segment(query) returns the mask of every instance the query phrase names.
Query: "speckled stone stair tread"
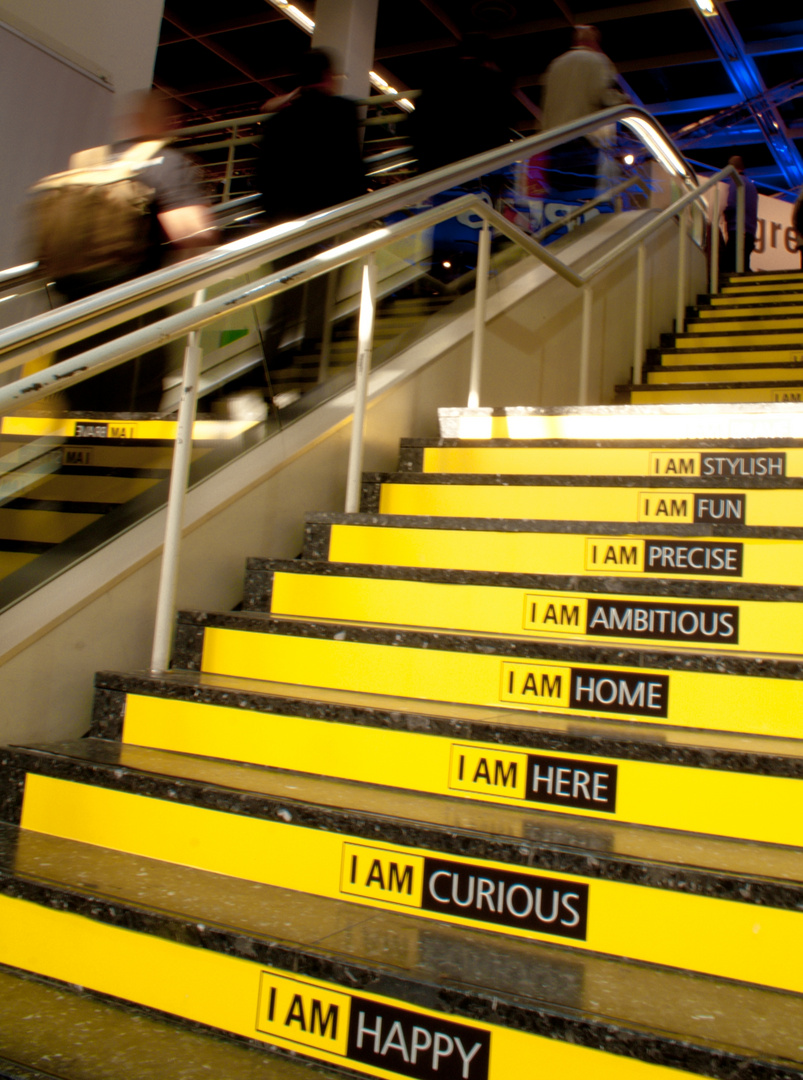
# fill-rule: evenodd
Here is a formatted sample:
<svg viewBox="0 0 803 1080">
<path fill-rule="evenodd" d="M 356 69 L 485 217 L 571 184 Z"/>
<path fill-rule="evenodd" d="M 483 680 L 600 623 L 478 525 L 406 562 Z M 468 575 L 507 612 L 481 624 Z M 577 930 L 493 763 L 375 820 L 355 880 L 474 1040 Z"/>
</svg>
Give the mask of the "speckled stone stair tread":
<svg viewBox="0 0 803 1080">
<path fill-rule="evenodd" d="M 18 825 L 25 777 L 30 773 L 154 798 L 356 837 L 372 838 L 518 865 L 625 880 L 630 878 L 662 888 L 665 874 L 669 888 L 682 889 L 687 868 L 692 891 L 738 896 L 740 882 L 749 882 L 765 903 L 776 891 L 784 906 L 803 906 L 803 852 L 796 849 L 646 829 L 616 823 L 574 819 L 538 811 L 455 800 L 239 764 L 89 739 L 68 743 L 4 750 L 2 760 L 5 793 L 3 819 Z"/>
<path fill-rule="evenodd" d="M 174 671 L 163 676 L 98 673 L 92 734 L 132 745 L 253 764 L 413 792 L 573 815 L 583 821 L 622 822 L 764 842 L 803 845 L 803 823 L 795 801 L 803 773 L 802 740 L 727 735 L 591 717 L 586 720 L 553 714 L 422 702 L 356 692 L 308 690 L 283 684 Z M 719 797 L 711 799 L 712 781 Z M 469 780 L 459 778 L 467 767 Z"/>
<path fill-rule="evenodd" d="M 248 961 L 254 969 L 255 995 L 260 969 L 308 979 L 316 986 L 339 986 L 347 995 L 377 995 L 404 1007 L 430 1009 L 467 1024 L 490 1023 L 495 1033 L 506 1027 L 645 1061 L 653 1061 L 726 1080 L 734 1069 L 751 1063 L 751 1076 L 782 1079 L 803 1075 L 799 1035 L 803 1021 L 803 997 L 629 962 L 570 953 L 555 947 L 501 939 L 488 951 L 486 935 L 467 929 L 422 924 L 402 913 L 363 911 L 357 919 L 350 904 L 312 897 L 45 836 L 19 834 L 10 826 L 0 826 L 0 892 L 56 911 L 81 915 L 104 927 L 124 927 L 128 935 L 148 934 L 166 942 Z M 275 1073 L 252 1062 L 249 1048 L 217 1041 L 211 1063 L 231 1077 L 294 1079 L 300 1062 L 277 1059 Z M 147 1078 L 149 1062 L 178 1038 L 191 1046 L 184 1050 L 186 1071 L 177 1073 L 176 1080 L 192 1080 L 192 1045 L 202 1028 L 175 1035 L 174 1023 L 151 1018 L 146 1023 L 158 1030 L 139 1076 Z M 63 1007 L 67 1016 L 86 1013 L 87 997 Z M 325 1080 L 333 1074 L 318 1068 L 311 1075 Z M 0 969 L 0 996 L 6 989 Z M 119 1008 L 100 1002 L 98 1009 Z M 55 982 L 56 996 L 66 992 Z"/>
<path fill-rule="evenodd" d="M 711 649 L 791 655 L 803 655 L 803 590 L 794 588 L 660 579 L 647 582 L 611 577 L 607 579 L 513 574 L 340 564 L 298 559 L 293 561 L 248 560 L 242 610 L 283 617 L 434 629 L 450 629 L 472 633 L 497 633 L 524 638 L 661 645 L 668 648 Z"/>
<path fill-rule="evenodd" d="M 232 1080 L 334 1080 L 340 1073 L 272 1051 L 201 1029 L 188 1023 L 93 994 L 63 983 L 49 982 L 37 976 L 0 966 L 0 1077 L 4 1080 L 208 1080 L 210 1075 Z"/>
<path fill-rule="evenodd" d="M 240 677 L 269 678 L 280 670 L 287 681 L 302 685 L 356 690 L 369 685 L 374 692 L 433 700 L 556 711 L 564 709 L 576 715 L 609 714 L 620 719 L 655 720 L 680 727 L 797 737 L 794 713 L 803 694 L 803 664 L 796 660 L 742 653 L 684 652 L 667 648 L 580 644 L 487 635 L 366 626 L 350 623 L 301 621 L 246 613 L 181 612 L 177 627 L 175 661 L 178 667 Z M 739 693 L 740 708 L 736 714 L 728 703 L 730 693 Z"/>
<path fill-rule="evenodd" d="M 785 477 L 767 479 L 754 477 L 586 476 L 503 474 L 466 474 L 393 472 L 363 474 L 359 509 L 361 513 L 432 516 L 508 518 L 652 523 L 657 527 L 674 520 L 684 524 L 726 523 L 764 527 L 782 526 L 798 517 L 803 478 Z M 571 500 L 563 498 L 563 491 L 572 493 Z"/>
</svg>

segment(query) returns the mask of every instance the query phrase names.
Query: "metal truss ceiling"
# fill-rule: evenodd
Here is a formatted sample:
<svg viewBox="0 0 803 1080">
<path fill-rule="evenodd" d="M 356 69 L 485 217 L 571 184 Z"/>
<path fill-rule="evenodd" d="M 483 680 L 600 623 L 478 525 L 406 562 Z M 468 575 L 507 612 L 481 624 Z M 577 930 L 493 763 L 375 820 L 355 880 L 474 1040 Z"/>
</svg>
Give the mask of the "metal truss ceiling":
<svg viewBox="0 0 803 1080">
<path fill-rule="evenodd" d="M 537 130 L 542 79 L 549 61 L 568 48 L 572 24 L 593 23 L 601 28 L 604 47 L 634 99 L 646 105 L 681 142 L 688 158 L 708 167 L 721 167 L 733 151 L 741 153 L 753 178 L 769 187 L 791 192 L 803 182 L 803 6 L 799 0 L 715 0 L 721 15 L 703 19 L 693 0 L 622 0 L 602 8 L 598 0 L 379 0 L 375 69 L 399 89 L 417 88 L 437 69 L 462 34 L 481 30 L 492 37 L 501 67 L 512 77 L 511 122 L 523 134 Z M 265 0 L 228 0 L 224 5 L 198 4 L 196 0 L 166 0 L 153 81 L 182 104 L 189 121 L 255 113 L 265 99 L 291 89 L 295 60 L 309 39 Z M 314 18 L 314 0 L 296 0 L 298 6 Z"/>
</svg>

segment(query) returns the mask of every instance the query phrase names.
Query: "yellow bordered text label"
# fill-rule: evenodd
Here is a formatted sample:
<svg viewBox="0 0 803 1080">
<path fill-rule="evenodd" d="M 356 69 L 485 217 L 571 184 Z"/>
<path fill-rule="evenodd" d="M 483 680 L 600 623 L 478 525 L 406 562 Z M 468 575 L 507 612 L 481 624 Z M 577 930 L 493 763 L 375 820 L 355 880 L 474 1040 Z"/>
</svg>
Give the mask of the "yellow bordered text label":
<svg viewBox="0 0 803 1080">
<path fill-rule="evenodd" d="M 454 744 L 451 749 L 449 788 L 488 796 L 508 798 L 535 804 L 543 804 L 615 813 L 618 775 L 618 767 L 614 764 L 548 755 L 489 750 L 466 744 Z"/>
<path fill-rule="evenodd" d="M 655 540 L 629 540 L 594 536 L 585 538 L 585 569 L 590 570 L 614 570 L 618 572 L 643 572 L 667 575 L 741 577 L 743 573 L 743 544 L 739 542 L 665 539 Z"/>
<path fill-rule="evenodd" d="M 290 978 L 273 971 L 262 971 L 260 979 L 257 1029 L 260 1033 L 316 1050 L 323 1050 L 369 1068 L 379 1069 L 420 1080 L 487 1080 L 490 1066 L 491 1032 L 449 1019 L 380 1001 L 337 992 L 324 986 Z"/>
<path fill-rule="evenodd" d="M 343 894 L 378 898 L 450 918 L 457 918 L 539 934 L 547 934 L 578 940 L 586 940 L 589 888 L 587 884 L 534 874 L 530 872 L 484 867 L 445 858 L 411 856 L 404 852 L 344 843 L 341 882 Z"/>
<path fill-rule="evenodd" d="M 640 492 L 638 496 L 638 521 L 643 522 L 668 522 L 690 524 L 746 524 L 746 495 L 739 493 L 728 494 L 699 492 L 665 491 L 653 490 Z"/>
<path fill-rule="evenodd" d="M 524 662 L 505 662 L 501 666 L 500 701 L 515 702 L 526 707 L 542 707 L 587 710 L 628 715 L 668 717 L 669 676 L 659 674 L 608 668 L 603 670 L 574 667 L 556 667 Z"/>
</svg>

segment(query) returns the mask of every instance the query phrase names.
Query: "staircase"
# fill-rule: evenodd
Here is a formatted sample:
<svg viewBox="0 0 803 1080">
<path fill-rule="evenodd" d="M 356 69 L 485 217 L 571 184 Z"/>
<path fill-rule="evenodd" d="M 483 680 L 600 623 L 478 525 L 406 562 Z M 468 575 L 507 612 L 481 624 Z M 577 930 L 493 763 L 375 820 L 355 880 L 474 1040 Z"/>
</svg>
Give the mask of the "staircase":
<svg viewBox="0 0 803 1080">
<path fill-rule="evenodd" d="M 803 414 L 783 404 L 698 406 L 711 381 L 684 385 L 688 406 L 515 411 L 495 418 L 493 439 L 404 440 L 397 473 L 365 476 L 361 514 L 310 514 L 303 556 L 291 562 L 250 559 L 242 611 L 180 613 L 173 669 L 165 675 L 98 673 L 90 737 L 70 743 L 4 749 L 0 846 L 0 1076 L 297 1078 L 359 1075 L 444 1080 L 531 1078 L 803 1077 L 803 619 Z M 768 319 L 764 291 L 803 298 L 803 276 L 764 275 L 726 285 Z M 732 326 L 710 330 L 723 372 L 731 369 L 721 350 L 793 350 L 794 343 L 745 344 Z"/>
<path fill-rule="evenodd" d="M 631 400 L 635 404 L 675 403 L 687 401 L 706 403 L 799 402 L 803 401 L 803 342 L 799 272 L 778 272 L 755 275 L 730 275 L 717 295 L 710 296 L 692 312 L 685 333 L 667 336 L 666 347 L 660 349 L 647 370 L 647 384 L 632 387 Z"/>
<path fill-rule="evenodd" d="M 0 418 L 0 582 L 58 546 L 70 544 L 58 556 L 65 561 L 70 551 L 83 553 L 118 530 L 124 517 L 125 523 L 165 499 L 171 469 L 177 422 L 144 416 L 58 416 L 25 412 Z M 217 451 L 220 457 L 226 446 L 256 424 L 252 421 L 198 420 L 194 425 L 192 459 L 195 463 Z"/>
</svg>

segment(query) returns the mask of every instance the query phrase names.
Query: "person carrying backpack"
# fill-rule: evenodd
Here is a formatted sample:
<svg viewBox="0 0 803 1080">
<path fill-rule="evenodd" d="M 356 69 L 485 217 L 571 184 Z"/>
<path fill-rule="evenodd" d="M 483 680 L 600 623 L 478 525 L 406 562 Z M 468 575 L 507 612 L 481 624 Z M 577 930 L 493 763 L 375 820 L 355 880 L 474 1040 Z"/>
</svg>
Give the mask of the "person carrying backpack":
<svg viewBox="0 0 803 1080">
<path fill-rule="evenodd" d="M 169 121 L 166 98 L 154 92 L 133 94 L 121 119 L 121 138 L 110 146 L 75 154 L 70 171 L 46 178 L 33 188 L 34 256 L 68 303 L 158 269 L 182 253 L 215 243 L 216 238 L 204 196 L 190 160 L 166 144 Z M 166 349 L 160 348 L 65 390 L 70 412 L 157 412 L 167 365 Z M 73 345 L 57 354 L 61 360 L 160 318 L 164 312 L 154 311 Z"/>
</svg>

